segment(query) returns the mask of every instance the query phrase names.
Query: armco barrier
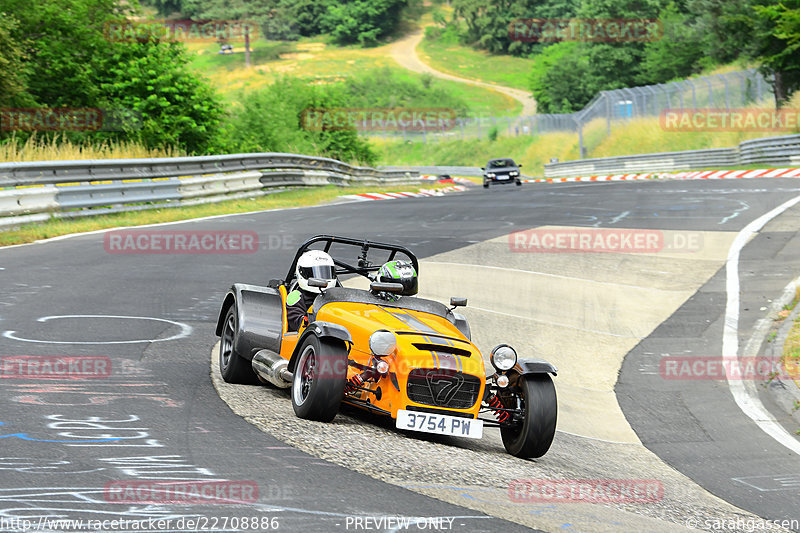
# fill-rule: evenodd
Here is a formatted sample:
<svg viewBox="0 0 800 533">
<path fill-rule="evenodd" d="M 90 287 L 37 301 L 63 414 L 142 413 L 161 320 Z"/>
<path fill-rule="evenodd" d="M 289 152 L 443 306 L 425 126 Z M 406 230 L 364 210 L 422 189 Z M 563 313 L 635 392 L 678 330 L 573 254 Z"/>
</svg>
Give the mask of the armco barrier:
<svg viewBox="0 0 800 533">
<path fill-rule="evenodd" d="M 758 139 L 746 141 L 739 144 L 739 153 L 741 163 L 745 165 L 766 165 L 785 166 L 783 165 L 795 166 L 800 165 L 800 135 L 787 135 L 787 136 Z"/>
<path fill-rule="evenodd" d="M 50 217 L 71 217 L 211 202 L 262 195 L 290 186 L 318 186 L 334 184 L 339 186 L 384 185 L 388 186 L 420 183 L 419 173 L 408 169 L 386 170 L 352 166 L 332 159 L 281 153 L 259 153 L 201 157 L 142 159 L 0 163 L 0 227 L 44 220 Z"/>
<path fill-rule="evenodd" d="M 743 141 L 738 147 L 730 148 L 697 150 L 587 159 L 556 163 L 544 164 L 544 174 L 545 178 L 587 176 L 603 174 L 624 174 L 638 172 L 666 172 L 755 165 L 780 166 L 800 164 L 800 134 Z"/>
</svg>

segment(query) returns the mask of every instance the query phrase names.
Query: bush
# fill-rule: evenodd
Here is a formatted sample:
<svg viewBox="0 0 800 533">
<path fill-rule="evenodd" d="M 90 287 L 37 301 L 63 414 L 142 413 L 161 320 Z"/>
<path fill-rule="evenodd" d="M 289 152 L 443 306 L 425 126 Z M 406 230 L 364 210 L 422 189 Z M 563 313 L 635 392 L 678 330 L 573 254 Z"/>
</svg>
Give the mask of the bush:
<svg viewBox="0 0 800 533">
<path fill-rule="evenodd" d="M 344 93 L 341 87 L 329 87 L 309 86 L 300 80 L 285 78 L 264 90 L 248 94 L 243 98 L 240 109 L 234 112 L 226 126 L 225 148 L 227 152 L 289 152 L 321 155 L 345 161 L 356 161 L 366 164 L 374 164 L 375 155 L 364 140 L 359 138 L 355 130 L 304 128 L 304 112 L 313 109 L 344 107 Z"/>
</svg>

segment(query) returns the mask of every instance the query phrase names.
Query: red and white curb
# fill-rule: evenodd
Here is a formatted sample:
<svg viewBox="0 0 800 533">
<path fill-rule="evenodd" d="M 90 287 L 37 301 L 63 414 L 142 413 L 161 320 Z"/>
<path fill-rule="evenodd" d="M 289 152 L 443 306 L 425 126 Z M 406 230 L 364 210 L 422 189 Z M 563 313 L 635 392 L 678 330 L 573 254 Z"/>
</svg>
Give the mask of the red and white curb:
<svg viewBox="0 0 800 533">
<path fill-rule="evenodd" d="M 541 183 L 581 182 L 604 181 L 623 181 L 665 179 L 724 179 L 772 177 L 800 177 L 800 168 L 782 168 L 778 169 L 732 170 L 715 170 L 667 173 L 618 174 L 614 175 L 580 177 L 562 178 L 547 178 L 522 180 L 526 183 Z"/>
<path fill-rule="evenodd" d="M 339 196 L 340 198 L 359 201 L 380 200 L 388 200 L 405 198 L 418 197 L 441 196 L 450 192 L 460 192 L 466 190 L 466 187 L 457 185 L 438 189 L 420 189 L 419 192 L 398 192 L 376 193 L 365 193 Z"/>
<path fill-rule="evenodd" d="M 441 179 L 437 176 L 431 175 L 422 175 L 421 178 L 422 180 L 431 181 L 440 181 L 444 183 L 450 182 L 457 183 L 461 183 L 467 185 L 475 185 L 475 182 L 464 177 L 452 176 L 446 179 Z"/>
</svg>

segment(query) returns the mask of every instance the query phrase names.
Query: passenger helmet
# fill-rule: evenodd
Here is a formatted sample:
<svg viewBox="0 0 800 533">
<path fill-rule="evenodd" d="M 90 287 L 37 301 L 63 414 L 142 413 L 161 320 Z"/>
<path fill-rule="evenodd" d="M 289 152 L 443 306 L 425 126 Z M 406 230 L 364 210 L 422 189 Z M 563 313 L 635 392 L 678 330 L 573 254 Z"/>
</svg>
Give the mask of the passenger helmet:
<svg viewBox="0 0 800 533">
<path fill-rule="evenodd" d="M 316 278 L 324 280 L 328 283 L 326 288 L 334 287 L 336 283 L 336 277 L 334 261 L 328 253 L 320 250 L 309 250 L 302 254 L 298 259 L 295 273 L 298 285 L 303 290 L 314 293 L 321 293 L 321 289 L 316 287 L 309 286 L 308 280 L 312 278 Z"/>
<path fill-rule="evenodd" d="M 418 282 L 416 270 L 410 262 L 401 260 L 396 260 L 385 263 L 378 272 L 377 281 L 381 282 L 398 283 L 403 285 L 403 290 L 400 294 L 404 296 L 411 296 L 417 294 L 418 290 Z"/>
</svg>

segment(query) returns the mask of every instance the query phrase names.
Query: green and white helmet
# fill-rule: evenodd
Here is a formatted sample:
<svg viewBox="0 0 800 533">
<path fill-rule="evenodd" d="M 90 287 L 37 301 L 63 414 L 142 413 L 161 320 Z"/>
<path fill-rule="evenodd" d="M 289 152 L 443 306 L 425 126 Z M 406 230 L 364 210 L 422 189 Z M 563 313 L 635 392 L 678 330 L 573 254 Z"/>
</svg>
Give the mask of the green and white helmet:
<svg viewBox="0 0 800 533">
<path fill-rule="evenodd" d="M 404 296 L 411 296 L 417 294 L 418 290 L 418 282 L 417 273 L 413 266 L 410 262 L 401 260 L 394 260 L 383 264 L 378 272 L 377 281 L 392 283 L 398 283 L 403 285 L 403 290 L 400 294 Z"/>
</svg>

